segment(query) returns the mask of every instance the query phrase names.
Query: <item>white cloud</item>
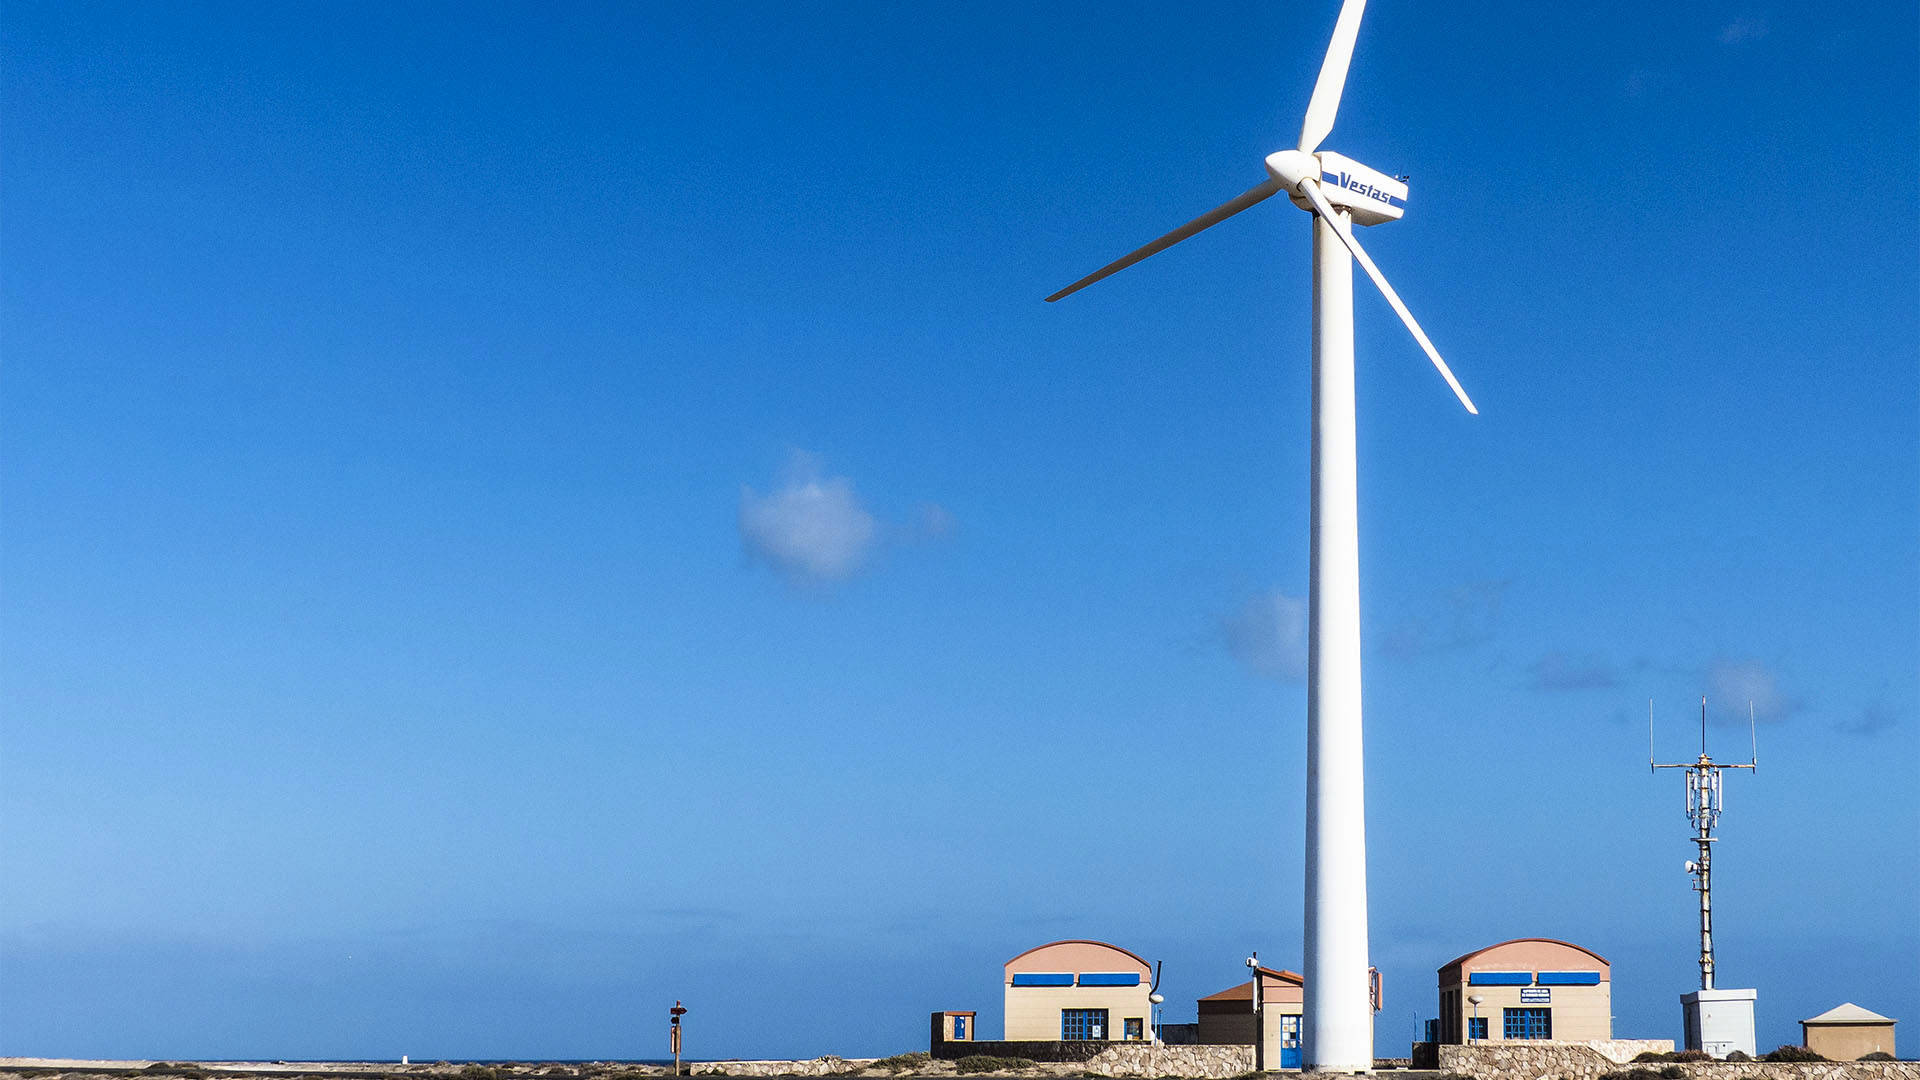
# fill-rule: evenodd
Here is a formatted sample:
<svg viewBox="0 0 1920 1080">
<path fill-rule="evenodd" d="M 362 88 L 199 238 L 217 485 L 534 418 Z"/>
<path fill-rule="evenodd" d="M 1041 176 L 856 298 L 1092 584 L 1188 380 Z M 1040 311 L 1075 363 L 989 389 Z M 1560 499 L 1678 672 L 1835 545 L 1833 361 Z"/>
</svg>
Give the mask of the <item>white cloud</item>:
<svg viewBox="0 0 1920 1080">
<path fill-rule="evenodd" d="M 1719 30 L 1717 40 L 1724 45 L 1738 45 L 1758 40 L 1766 36 L 1771 30 L 1770 21 L 1763 15 L 1743 14 Z"/>
<path fill-rule="evenodd" d="M 1221 619 L 1221 630 L 1229 652 L 1257 675 L 1287 682 L 1303 682 L 1307 669 L 1307 600 L 1276 590 L 1251 597 L 1238 611 Z"/>
<path fill-rule="evenodd" d="M 742 488 L 738 518 L 740 541 L 749 560 L 762 562 L 792 584 L 822 584 L 843 581 L 861 572 L 881 549 L 933 543 L 949 538 L 958 528 L 954 515 L 936 502 L 923 502 L 910 517 L 900 523 L 881 521 L 863 505 L 849 477 L 824 475 L 820 457 L 797 449 L 791 453 L 778 488 L 764 496 L 748 485 Z"/>
<path fill-rule="evenodd" d="M 1708 665 L 1706 679 L 1711 710 L 1725 720 L 1745 719 L 1751 701 L 1753 716 L 1760 721 L 1778 721 L 1799 710 L 1801 703 L 1782 692 L 1776 673 L 1760 660 L 1717 659 Z"/>
<path fill-rule="evenodd" d="M 821 477 L 818 458 L 797 450 L 790 460 L 782 486 L 764 497 L 750 487 L 742 487 L 738 523 L 742 545 L 749 558 L 760 560 L 788 580 L 799 583 L 840 581 L 852 576 L 865 565 L 875 544 L 879 524 L 861 503 L 848 477 Z"/>
</svg>

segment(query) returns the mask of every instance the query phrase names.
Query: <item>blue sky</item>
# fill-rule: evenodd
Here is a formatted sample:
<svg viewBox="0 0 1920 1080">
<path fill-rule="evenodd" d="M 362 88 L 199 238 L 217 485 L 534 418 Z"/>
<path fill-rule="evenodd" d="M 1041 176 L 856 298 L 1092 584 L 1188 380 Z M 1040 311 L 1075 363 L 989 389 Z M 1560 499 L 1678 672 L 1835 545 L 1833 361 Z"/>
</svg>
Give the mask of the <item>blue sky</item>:
<svg viewBox="0 0 1920 1080">
<path fill-rule="evenodd" d="M 1275 200 L 1057 306 L 1039 298 L 1262 179 L 1260 157 L 1293 143 L 1336 5 L 1216 7 L 103 4 L 12 2 L 0 28 L 0 1053 L 148 1057 L 659 1057 L 671 1000 L 686 999 L 692 1055 L 887 1054 L 923 1045 L 928 1011 L 963 1007 L 998 1032 L 1000 962 L 1054 937 L 1102 937 L 1164 962 L 1171 1021 L 1239 977 L 1241 956 L 1298 966 L 1305 714 L 1297 630 L 1307 571 L 1308 217 Z M 1649 698 L 1667 759 L 1689 753 L 1704 693 L 1716 752 L 1743 754 L 1745 700 L 1759 710 L 1761 771 L 1732 778 L 1717 865 L 1721 985 L 1757 986 L 1763 1046 L 1840 1000 L 1920 1018 L 1920 212 L 1920 31 L 1912 5 L 1447 5 L 1376 0 L 1329 147 L 1413 180 L 1407 219 L 1363 236 L 1483 410 L 1466 417 L 1377 295 L 1357 289 L 1373 954 L 1389 986 L 1378 1047 L 1402 1054 L 1447 959 L 1508 936 L 1563 936 L 1613 959 L 1617 1032 L 1671 1038 L 1696 973 L 1679 778 L 1644 771 Z"/>
</svg>

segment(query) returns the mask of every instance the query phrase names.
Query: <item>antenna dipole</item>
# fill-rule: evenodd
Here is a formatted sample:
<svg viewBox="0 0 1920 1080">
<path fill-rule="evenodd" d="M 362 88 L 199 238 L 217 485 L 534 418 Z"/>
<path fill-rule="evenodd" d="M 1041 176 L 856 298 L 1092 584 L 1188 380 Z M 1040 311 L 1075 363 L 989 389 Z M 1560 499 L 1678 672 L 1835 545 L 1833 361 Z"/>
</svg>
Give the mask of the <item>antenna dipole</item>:
<svg viewBox="0 0 1920 1080">
<path fill-rule="evenodd" d="M 1711 877 L 1711 846 L 1714 842 L 1713 830 L 1724 807 L 1721 771 L 1725 769 L 1757 769 L 1757 734 L 1753 725 L 1753 704 L 1749 702 L 1750 737 L 1753 753 L 1749 763 L 1715 763 L 1707 753 L 1706 697 L 1701 698 L 1701 750 L 1696 762 L 1658 763 L 1652 748 L 1652 704 L 1649 700 L 1650 769 L 1677 768 L 1686 770 L 1686 813 L 1696 833 L 1692 838 L 1698 846 L 1698 860 L 1687 862 L 1686 869 L 1694 878 L 1693 887 L 1700 897 L 1700 968 L 1701 990 L 1715 989 L 1715 965 L 1712 932 Z"/>
</svg>

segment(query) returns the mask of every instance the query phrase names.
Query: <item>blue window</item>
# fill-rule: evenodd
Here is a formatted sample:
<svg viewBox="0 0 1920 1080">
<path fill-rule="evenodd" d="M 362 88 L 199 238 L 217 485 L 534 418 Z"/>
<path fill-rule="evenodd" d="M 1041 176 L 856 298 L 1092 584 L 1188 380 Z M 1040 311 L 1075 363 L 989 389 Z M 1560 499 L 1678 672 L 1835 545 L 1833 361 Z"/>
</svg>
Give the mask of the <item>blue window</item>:
<svg viewBox="0 0 1920 1080">
<path fill-rule="evenodd" d="M 1118 987 L 1139 986 L 1142 977 L 1137 973 L 1111 973 L 1089 972 L 1080 974 L 1078 980 L 1080 986 Z"/>
<path fill-rule="evenodd" d="M 1503 1013 L 1503 1037 L 1512 1040 L 1548 1040 L 1552 1038 L 1550 1008 L 1504 1008 Z"/>
<path fill-rule="evenodd" d="M 1469 1042 L 1476 1042 L 1488 1040 L 1488 1017 L 1469 1017 L 1467 1030 Z"/>
<path fill-rule="evenodd" d="M 1012 985 L 1018 987 L 1071 987 L 1074 983 L 1074 973 L 1042 973 L 1026 972 L 1013 974 Z"/>
<path fill-rule="evenodd" d="M 1598 986 L 1600 980 L 1600 973 L 1596 971 L 1542 971 L 1538 973 L 1537 982 L 1539 986 L 1572 985 Z"/>
<path fill-rule="evenodd" d="M 965 1040 L 968 1038 L 967 1031 L 967 1024 L 968 1018 L 963 1016 L 956 1016 L 954 1019 L 954 1038 L 957 1040 Z"/>
<path fill-rule="evenodd" d="M 1469 974 L 1468 984 L 1476 986 L 1487 985 L 1497 985 L 1527 986 L 1533 984 L 1533 973 L 1529 971 L 1512 972 L 1498 971 L 1476 971 Z"/>
<path fill-rule="evenodd" d="M 1108 1009 L 1062 1009 L 1062 1041 L 1105 1041 L 1108 1037 Z"/>
</svg>

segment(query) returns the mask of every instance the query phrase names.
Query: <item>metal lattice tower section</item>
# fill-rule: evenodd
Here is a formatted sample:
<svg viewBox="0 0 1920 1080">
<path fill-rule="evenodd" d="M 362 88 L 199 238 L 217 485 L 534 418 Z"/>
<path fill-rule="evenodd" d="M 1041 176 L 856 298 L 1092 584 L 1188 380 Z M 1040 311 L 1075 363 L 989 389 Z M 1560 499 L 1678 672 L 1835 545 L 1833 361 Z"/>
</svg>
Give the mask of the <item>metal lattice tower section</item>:
<svg viewBox="0 0 1920 1080">
<path fill-rule="evenodd" d="M 1685 769 L 1686 782 L 1686 813 L 1695 833 L 1692 838 L 1698 847 L 1698 858 L 1685 864 L 1693 879 L 1693 888 L 1699 894 L 1700 950 L 1699 960 L 1701 990 L 1715 990 L 1715 966 L 1712 930 L 1711 869 L 1713 833 L 1724 807 L 1722 769 L 1757 769 L 1757 739 L 1754 735 L 1752 706 L 1749 702 L 1750 736 L 1754 748 L 1749 763 L 1715 763 L 1707 753 L 1706 730 L 1706 700 L 1701 698 L 1701 750 L 1696 762 L 1657 763 L 1653 755 L 1652 702 L 1649 702 L 1650 771 L 1665 768 Z"/>
</svg>

